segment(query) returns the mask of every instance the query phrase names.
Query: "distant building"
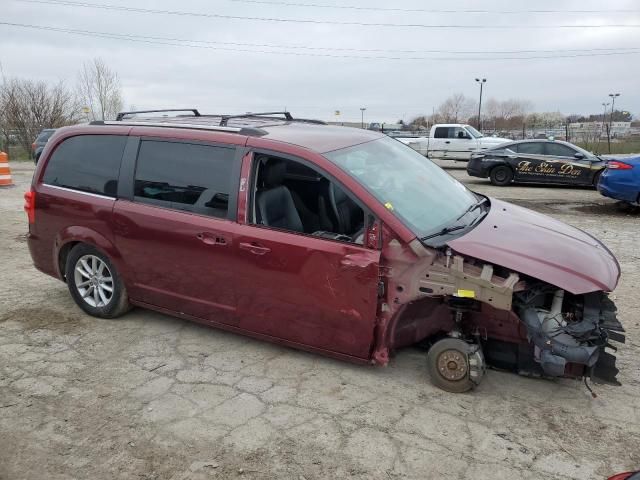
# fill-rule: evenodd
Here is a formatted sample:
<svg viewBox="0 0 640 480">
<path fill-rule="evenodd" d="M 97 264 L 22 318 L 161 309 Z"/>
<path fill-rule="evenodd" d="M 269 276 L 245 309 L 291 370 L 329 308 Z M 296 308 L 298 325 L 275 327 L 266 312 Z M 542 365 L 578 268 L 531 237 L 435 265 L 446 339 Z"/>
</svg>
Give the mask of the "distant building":
<svg viewBox="0 0 640 480">
<path fill-rule="evenodd" d="M 597 121 L 593 122 L 578 122 L 569 124 L 569 129 L 572 136 L 579 136 L 606 137 L 608 122 Z M 629 136 L 631 133 L 631 122 L 612 122 L 610 134 L 612 138 L 625 137 Z"/>
</svg>

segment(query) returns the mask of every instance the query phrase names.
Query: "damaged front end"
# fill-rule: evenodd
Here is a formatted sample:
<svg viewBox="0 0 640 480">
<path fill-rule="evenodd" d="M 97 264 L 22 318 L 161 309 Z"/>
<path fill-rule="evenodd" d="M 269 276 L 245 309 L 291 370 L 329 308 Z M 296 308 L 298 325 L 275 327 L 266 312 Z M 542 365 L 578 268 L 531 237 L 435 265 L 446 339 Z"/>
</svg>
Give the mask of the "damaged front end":
<svg viewBox="0 0 640 480">
<path fill-rule="evenodd" d="M 387 292 L 394 292 L 382 302 L 373 361 L 380 364 L 388 362 L 388 351 L 419 343 L 429 345 L 427 360 L 431 377 L 436 385 L 448 391 L 465 391 L 476 386 L 481 378 L 485 361 L 488 366 L 529 376 L 548 377 L 592 378 L 594 382 L 618 385 L 614 342 L 625 343 L 624 328 L 617 318 L 615 305 L 605 291 L 573 292 L 563 285 L 555 286 L 529 274 L 460 253 L 448 247 L 432 250 L 415 242 L 407 248 L 392 239 L 383 247 L 385 262 L 380 272 Z"/>
<path fill-rule="evenodd" d="M 541 368 L 544 375 L 552 377 L 565 376 L 580 376 L 582 370 L 584 375 L 590 375 L 594 382 L 619 385 L 616 376 L 618 372 L 615 356 L 605 350 L 609 348 L 615 352 L 616 348 L 610 341 L 625 343 L 624 330 L 616 315 L 616 307 L 606 294 L 600 291 L 579 295 L 574 295 L 546 284 L 537 284 L 524 291 L 514 294 L 514 308 L 522 322 L 526 325 L 528 337 L 534 346 L 534 358 Z"/>
</svg>

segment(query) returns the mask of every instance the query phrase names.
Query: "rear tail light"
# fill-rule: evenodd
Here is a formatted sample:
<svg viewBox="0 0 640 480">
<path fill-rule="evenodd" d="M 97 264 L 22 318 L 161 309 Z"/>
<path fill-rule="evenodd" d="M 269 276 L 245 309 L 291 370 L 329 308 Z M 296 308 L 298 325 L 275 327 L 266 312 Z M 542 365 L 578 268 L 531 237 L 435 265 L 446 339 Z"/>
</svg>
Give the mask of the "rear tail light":
<svg viewBox="0 0 640 480">
<path fill-rule="evenodd" d="M 618 161 L 612 160 L 614 161 L 609 161 L 607 164 L 607 168 L 609 169 L 624 170 L 628 170 L 633 168 L 633 166 L 629 164 L 619 161 Z"/>
<path fill-rule="evenodd" d="M 32 189 L 28 190 L 30 191 L 25 192 L 24 197 L 25 202 L 24 205 L 24 209 L 27 215 L 29 224 L 35 224 L 35 210 L 36 192 Z"/>
</svg>

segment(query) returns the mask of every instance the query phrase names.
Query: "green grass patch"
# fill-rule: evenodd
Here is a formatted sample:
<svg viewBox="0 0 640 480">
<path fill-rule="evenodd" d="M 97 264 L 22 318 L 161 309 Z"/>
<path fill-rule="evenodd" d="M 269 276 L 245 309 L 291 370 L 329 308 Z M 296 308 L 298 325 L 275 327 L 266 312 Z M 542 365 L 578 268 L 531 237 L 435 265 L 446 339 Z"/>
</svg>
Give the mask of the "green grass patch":
<svg viewBox="0 0 640 480">
<path fill-rule="evenodd" d="M 640 154 L 640 139 L 635 139 L 631 140 L 627 140 L 611 142 L 611 154 L 631 154 L 636 153 Z M 575 144 L 581 147 L 596 154 L 609 154 L 609 147 L 605 139 L 598 144 L 589 143 L 589 144 L 577 143 Z"/>
</svg>

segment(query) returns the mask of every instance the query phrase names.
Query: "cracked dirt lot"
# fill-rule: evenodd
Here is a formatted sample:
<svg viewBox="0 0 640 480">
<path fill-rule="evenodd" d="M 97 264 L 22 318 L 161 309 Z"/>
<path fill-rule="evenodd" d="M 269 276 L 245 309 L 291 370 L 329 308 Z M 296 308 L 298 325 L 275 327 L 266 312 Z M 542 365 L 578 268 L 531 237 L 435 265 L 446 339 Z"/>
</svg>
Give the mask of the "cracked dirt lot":
<svg viewBox="0 0 640 480">
<path fill-rule="evenodd" d="M 535 380 L 490 370 L 481 387 L 469 394 L 447 394 L 428 384 L 423 350 L 409 349 L 399 352 L 387 368 L 357 366 L 257 341 L 137 308 L 120 320 L 104 321 L 86 316 L 73 304 L 64 284 L 34 270 L 25 243 L 26 222 L 21 197 L 30 180 L 33 168 L 24 163 L 12 164 L 16 188 L 0 190 L 0 279 L 0 479 L 139 479 L 282 478 L 303 479 L 352 478 L 571 479 L 595 479 L 640 466 L 640 375 L 639 260 L 640 216 L 616 213 L 612 203 L 591 190 L 531 187 L 492 188 L 486 181 L 468 178 L 461 166 L 448 170 L 475 189 L 551 215 L 579 227 L 602 239 L 618 256 L 624 275 L 614 295 L 629 340 L 617 353 L 623 387 L 597 386 L 598 399 L 591 399 L 581 382 Z"/>
</svg>

